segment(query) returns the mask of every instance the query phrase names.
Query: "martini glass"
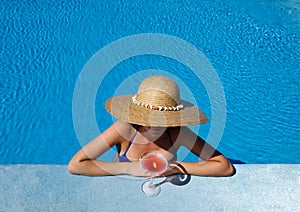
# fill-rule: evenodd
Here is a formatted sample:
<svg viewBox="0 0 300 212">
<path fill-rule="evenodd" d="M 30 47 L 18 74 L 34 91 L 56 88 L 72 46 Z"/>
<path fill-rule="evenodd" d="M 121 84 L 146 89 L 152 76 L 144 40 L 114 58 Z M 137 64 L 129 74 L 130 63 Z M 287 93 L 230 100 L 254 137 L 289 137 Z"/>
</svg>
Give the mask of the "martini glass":
<svg viewBox="0 0 300 212">
<path fill-rule="evenodd" d="M 142 184 L 142 190 L 146 195 L 151 196 L 157 196 L 160 192 L 161 191 L 160 184 L 155 184 L 153 179 L 154 175 L 158 175 L 163 173 L 167 170 L 169 165 L 168 161 L 165 157 L 165 156 L 160 153 L 153 151 L 151 152 L 147 152 L 142 155 L 140 159 L 140 163 L 143 169 L 151 174 L 151 179 L 147 181 Z"/>
</svg>

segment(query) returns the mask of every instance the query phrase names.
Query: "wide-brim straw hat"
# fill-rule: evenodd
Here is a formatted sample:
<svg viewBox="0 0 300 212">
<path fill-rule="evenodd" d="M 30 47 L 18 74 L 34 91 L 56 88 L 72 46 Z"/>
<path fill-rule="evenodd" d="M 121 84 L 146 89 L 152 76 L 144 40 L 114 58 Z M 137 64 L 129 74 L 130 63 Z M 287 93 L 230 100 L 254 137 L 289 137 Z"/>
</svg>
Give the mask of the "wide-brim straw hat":
<svg viewBox="0 0 300 212">
<path fill-rule="evenodd" d="M 162 76 L 152 76 L 143 80 L 139 87 L 136 95 L 115 96 L 107 100 L 105 106 L 108 112 L 115 117 L 128 123 L 146 126 L 166 127 L 187 126 L 207 123 L 209 118 L 197 107 L 191 103 L 180 99 L 180 92 L 176 83 L 169 78 Z"/>
</svg>

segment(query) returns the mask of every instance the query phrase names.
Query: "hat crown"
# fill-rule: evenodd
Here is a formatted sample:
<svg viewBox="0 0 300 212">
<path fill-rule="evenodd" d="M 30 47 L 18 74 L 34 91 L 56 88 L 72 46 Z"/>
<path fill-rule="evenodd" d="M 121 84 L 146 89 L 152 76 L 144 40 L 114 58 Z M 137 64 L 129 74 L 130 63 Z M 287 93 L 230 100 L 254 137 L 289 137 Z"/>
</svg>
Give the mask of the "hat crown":
<svg viewBox="0 0 300 212">
<path fill-rule="evenodd" d="M 176 107 L 180 102 L 180 92 L 178 87 L 176 83 L 172 80 L 166 77 L 162 76 L 154 76 L 152 77 L 146 78 L 140 85 L 138 89 L 138 92 L 136 96 L 136 99 L 140 102 L 151 105 L 157 105 L 167 107 Z"/>
</svg>

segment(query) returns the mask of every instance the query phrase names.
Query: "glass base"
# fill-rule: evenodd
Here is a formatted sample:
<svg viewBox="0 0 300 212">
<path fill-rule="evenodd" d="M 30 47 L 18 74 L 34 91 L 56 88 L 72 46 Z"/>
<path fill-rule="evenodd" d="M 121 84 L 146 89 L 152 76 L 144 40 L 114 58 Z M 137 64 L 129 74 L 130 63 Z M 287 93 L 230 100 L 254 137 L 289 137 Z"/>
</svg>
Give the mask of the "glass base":
<svg viewBox="0 0 300 212">
<path fill-rule="evenodd" d="M 161 191 L 161 190 L 160 186 L 155 186 L 155 183 L 151 180 L 147 181 L 142 184 L 142 189 L 143 193 L 147 195 L 148 196 L 157 196 Z"/>
</svg>

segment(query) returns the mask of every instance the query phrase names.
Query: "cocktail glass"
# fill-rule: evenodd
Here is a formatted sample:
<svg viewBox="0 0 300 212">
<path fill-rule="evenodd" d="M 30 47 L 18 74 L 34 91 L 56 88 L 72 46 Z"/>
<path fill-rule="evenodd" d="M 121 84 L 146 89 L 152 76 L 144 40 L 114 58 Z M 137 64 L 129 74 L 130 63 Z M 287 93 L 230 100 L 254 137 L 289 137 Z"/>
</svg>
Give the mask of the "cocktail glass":
<svg viewBox="0 0 300 212">
<path fill-rule="evenodd" d="M 159 194 L 161 190 L 160 185 L 162 184 L 155 184 L 153 178 L 156 174 L 157 175 L 164 173 L 167 170 L 169 165 L 167 160 L 163 154 L 153 151 L 151 152 L 147 152 L 142 155 L 140 159 L 140 162 L 143 169 L 151 174 L 151 179 L 147 181 L 142 184 L 142 190 L 146 195 L 151 196 L 155 196 Z"/>
</svg>

